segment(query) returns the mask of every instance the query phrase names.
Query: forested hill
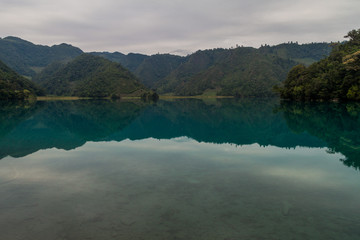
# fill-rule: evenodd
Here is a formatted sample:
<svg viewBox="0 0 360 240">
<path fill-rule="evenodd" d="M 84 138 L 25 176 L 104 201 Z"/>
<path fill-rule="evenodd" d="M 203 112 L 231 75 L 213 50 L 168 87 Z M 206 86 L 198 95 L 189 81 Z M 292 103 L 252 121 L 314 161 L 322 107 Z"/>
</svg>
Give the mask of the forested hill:
<svg viewBox="0 0 360 240">
<path fill-rule="evenodd" d="M 277 84 L 286 78 L 286 74 L 296 63 L 292 60 L 280 58 L 274 55 L 264 54 L 260 53 L 258 49 L 241 47 L 239 48 L 227 50 L 223 49 L 199 51 L 189 57 L 189 60 L 165 78 L 159 81 L 156 85 L 160 93 L 172 92 L 176 95 L 200 95 L 204 93 L 229 96 L 260 96 L 264 97 L 273 95 L 272 86 Z"/>
<path fill-rule="evenodd" d="M 345 37 L 349 39 L 346 43 L 335 46 L 329 57 L 312 64 L 308 67 L 302 65 L 298 65 L 291 69 L 286 80 L 279 90 L 282 98 L 288 99 L 305 100 L 330 100 L 334 99 L 345 100 L 360 100 L 360 29 L 350 31 Z"/>
<path fill-rule="evenodd" d="M 285 43 L 273 46 L 266 45 L 261 47 L 259 50 L 263 53 L 272 54 L 284 59 L 290 59 L 296 62 L 301 63 L 305 65 L 309 65 L 322 59 L 326 57 L 330 54 L 332 48 L 329 43 L 315 43 L 301 44 L 290 42 L 289 43 Z"/>
<path fill-rule="evenodd" d="M 135 75 L 139 77 L 144 85 L 150 88 L 154 88 L 159 80 L 167 77 L 171 73 L 177 69 L 188 60 L 188 58 L 174 55 L 166 54 L 157 54 L 149 57 L 144 60 L 138 67 L 135 71 Z"/>
<path fill-rule="evenodd" d="M 120 97 L 125 95 L 130 96 L 139 96 L 147 90 L 130 71 L 126 69 L 119 64 L 100 57 L 94 56 L 90 54 L 83 54 L 67 64 L 61 63 L 54 63 L 49 66 L 33 79 L 49 93 L 47 94 L 67 96 L 94 97 Z"/>
<path fill-rule="evenodd" d="M 11 69 L 2 62 L 0 60 L 0 99 L 27 99 L 33 97 L 37 95 L 42 95 L 43 93 L 41 89 L 37 87 L 34 83 L 18 74 Z"/>
<path fill-rule="evenodd" d="M 0 60 L 6 64 L 12 69 L 21 75 L 32 77 L 38 73 L 45 67 L 51 63 L 57 61 L 68 61 L 83 53 L 81 49 L 72 46 L 68 44 L 55 45 L 51 47 L 48 46 L 36 45 L 32 43 L 16 37 L 6 37 L 2 39 L 0 37 Z"/>
<path fill-rule="evenodd" d="M 130 54 L 126 55 L 119 53 L 92 53 L 120 63 L 124 66 L 129 68 L 147 87 L 156 89 L 161 93 L 172 93 L 176 95 L 193 95 L 204 94 L 233 95 L 237 94 L 245 96 L 268 96 L 273 94 L 272 87 L 285 79 L 290 68 L 300 63 L 307 65 L 328 56 L 331 50 L 330 44 L 326 43 L 313 43 L 309 44 L 287 43 L 274 46 L 265 45 L 258 49 L 249 47 L 239 47 L 232 49 L 215 49 L 198 51 L 186 57 L 177 56 L 166 54 L 159 54 L 148 56 L 137 54 Z"/>
<path fill-rule="evenodd" d="M 272 87 L 284 81 L 289 70 L 294 66 L 300 63 L 307 65 L 320 60 L 329 54 L 331 48 L 329 44 L 325 43 L 300 44 L 294 43 L 286 43 L 274 46 L 265 45 L 258 49 L 250 47 L 239 47 L 228 49 L 222 49 L 200 50 L 186 57 L 167 54 L 157 54 L 149 56 L 141 54 L 130 53 L 126 55 L 119 52 L 112 53 L 106 52 L 94 52 L 90 54 L 103 57 L 113 62 L 119 63 L 137 77 L 142 84 L 161 93 L 168 93 L 178 95 L 225 95 L 248 96 L 269 96 L 273 94 Z M 21 75 L 32 77 L 37 81 L 41 81 L 51 93 L 56 94 L 64 93 L 74 95 L 74 88 L 65 91 L 63 82 L 55 84 L 59 89 L 52 87 L 49 81 L 44 80 L 45 76 L 49 79 L 54 79 L 59 73 L 59 69 L 83 53 L 80 49 L 67 44 L 55 45 L 51 47 L 38 45 L 15 37 L 7 37 L 0 40 L 0 59 Z M 87 66 L 78 65 L 80 71 L 91 71 L 88 69 L 80 69 Z"/>
<path fill-rule="evenodd" d="M 140 54 L 134 53 L 130 53 L 126 55 L 118 52 L 111 53 L 107 52 L 91 52 L 90 54 L 103 57 L 111 61 L 119 63 L 123 66 L 128 69 L 136 75 L 144 85 L 150 88 L 154 88 L 156 83 L 167 76 L 173 71 L 177 69 L 181 64 L 186 62 L 188 58 L 175 55 L 167 54 L 156 54 L 151 56 Z"/>
<path fill-rule="evenodd" d="M 315 44 L 306 44 L 300 45 L 296 43 L 290 43 L 270 47 L 266 46 L 259 49 L 248 47 L 239 47 L 232 49 L 218 49 L 199 51 L 189 56 L 187 62 L 180 66 L 166 77 L 156 83 L 156 88 L 162 93 L 171 92 L 177 95 L 200 95 L 206 93 L 219 95 L 246 96 L 270 96 L 274 94 L 272 90 L 273 86 L 280 83 L 285 79 L 290 68 L 299 63 L 305 64 L 316 61 L 327 56 L 331 49 L 329 45 L 325 43 Z"/>
</svg>

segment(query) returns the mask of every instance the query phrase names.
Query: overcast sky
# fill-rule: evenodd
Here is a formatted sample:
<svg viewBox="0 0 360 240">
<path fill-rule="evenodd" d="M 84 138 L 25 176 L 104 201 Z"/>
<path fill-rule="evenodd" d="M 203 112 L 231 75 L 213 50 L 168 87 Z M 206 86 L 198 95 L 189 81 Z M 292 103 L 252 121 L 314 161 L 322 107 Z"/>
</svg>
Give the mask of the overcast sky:
<svg viewBox="0 0 360 240">
<path fill-rule="evenodd" d="M 298 41 L 299 43 L 341 41 L 348 31 L 360 28 L 360 0 L 96 0 L 0 0 L 0 37 L 16 36 L 37 44 L 49 45 L 58 44 L 64 42 L 79 47 L 85 51 L 135 52 L 148 54 L 161 53 L 189 53 L 201 49 L 221 47 L 227 48 L 238 45 L 258 47 L 262 44 L 272 45 L 290 41 Z"/>
</svg>

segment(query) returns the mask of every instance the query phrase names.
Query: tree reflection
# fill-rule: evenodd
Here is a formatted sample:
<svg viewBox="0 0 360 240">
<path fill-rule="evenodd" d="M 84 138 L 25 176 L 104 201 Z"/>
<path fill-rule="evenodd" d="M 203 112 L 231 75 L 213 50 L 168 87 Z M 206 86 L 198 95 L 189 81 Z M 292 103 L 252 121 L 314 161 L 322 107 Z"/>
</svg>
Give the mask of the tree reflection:
<svg viewBox="0 0 360 240">
<path fill-rule="evenodd" d="M 184 99 L 173 101 L 159 101 L 156 106 L 147 108 L 144 112 L 131 126 L 123 131 L 116 134 L 117 140 L 128 138 L 133 139 L 142 139 L 151 137 L 159 139 L 167 139 L 177 137 L 186 136 L 194 139 L 200 142 L 219 143 L 230 143 L 238 145 L 244 145 L 257 143 L 262 146 L 266 146 L 271 145 L 288 148 L 292 148 L 298 146 L 305 146 L 320 147 L 325 146 L 323 142 L 307 134 L 295 134 L 289 130 L 281 113 L 274 113 L 273 110 L 278 103 L 278 99 L 243 99 L 239 100 L 229 99 L 213 99 L 209 100 L 189 99 Z"/>
<path fill-rule="evenodd" d="M 24 106 L 15 104 L 10 106 L 1 106 L 0 110 L 2 114 L 1 120 L 0 151 L 0 158 L 10 155 L 14 157 L 21 157 L 39 150 L 54 147 L 69 150 L 82 145 L 88 141 L 98 141 L 107 140 L 112 133 L 119 131 L 125 127 L 137 117 L 139 116 L 143 108 L 150 103 L 136 102 L 115 102 L 103 100 L 98 100 L 94 101 L 90 100 L 82 101 L 62 101 L 38 102 L 30 106 Z"/>
<path fill-rule="evenodd" d="M 340 152 L 346 157 L 341 160 L 345 165 L 360 170 L 360 103 L 311 103 L 289 102 L 282 102 L 280 108 L 283 113 L 287 123 L 290 128 L 297 133 L 307 132 L 321 139 L 326 142 L 329 148 L 329 153 L 336 152 Z"/>
<path fill-rule="evenodd" d="M 168 101 L 160 101 L 156 103 L 151 103 L 139 101 L 117 101 L 95 100 L 73 101 L 56 101 L 32 103 L 3 103 L 0 107 L 0 159 L 8 155 L 15 157 L 21 157 L 41 149 L 54 148 L 69 150 L 81 146 L 88 141 L 121 141 L 125 139 L 135 140 L 148 138 L 167 139 L 186 136 L 200 142 L 206 142 L 219 144 L 226 143 L 241 145 L 247 145 L 256 143 L 262 146 L 270 145 L 285 148 L 294 148 L 298 146 L 311 147 L 329 147 L 328 153 L 339 152 L 346 157 L 342 160 L 345 165 L 360 169 L 359 155 L 360 151 L 360 104 L 354 103 L 299 103 L 283 102 L 279 105 L 278 99 L 268 99 L 264 100 L 248 99 L 237 100 L 231 99 L 215 99 L 209 100 L 187 99 Z"/>
</svg>

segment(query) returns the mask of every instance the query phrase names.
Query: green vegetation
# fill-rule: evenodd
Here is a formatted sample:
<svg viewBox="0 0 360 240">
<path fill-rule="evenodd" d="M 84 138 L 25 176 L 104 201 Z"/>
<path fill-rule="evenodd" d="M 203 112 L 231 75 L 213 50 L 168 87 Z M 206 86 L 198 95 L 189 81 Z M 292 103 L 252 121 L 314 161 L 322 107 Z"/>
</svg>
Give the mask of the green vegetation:
<svg viewBox="0 0 360 240">
<path fill-rule="evenodd" d="M 159 97 L 159 95 L 155 92 L 146 92 L 144 93 L 140 96 L 142 100 L 147 101 L 156 101 L 154 102 L 158 101 Z"/>
<path fill-rule="evenodd" d="M 159 81 L 157 85 L 159 92 L 174 92 L 175 95 L 200 95 L 210 90 L 215 91 L 217 95 L 230 96 L 258 96 L 265 97 L 274 95 L 271 89 L 283 79 L 285 79 L 287 71 L 297 63 L 288 59 L 283 59 L 270 54 L 263 54 L 257 49 L 251 48 L 239 47 L 239 48 L 227 50 L 223 49 L 200 51 L 190 56 L 188 61 L 173 72 L 167 77 Z"/>
<path fill-rule="evenodd" d="M 290 43 L 285 43 L 270 47 L 269 45 L 262 46 L 259 50 L 263 53 L 272 54 L 284 59 L 290 59 L 297 62 L 305 65 L 309 65 L 322 59 L 330 55 L 331 49 L 331 45 L 327 43 L 315 43 L 303 44 L 299 45 L 298 43 L 288 42 Z"/>
<path fill-rule="evenodd" d="M 275 46 L 270 46 L 266 45 L 258 49 L 247 47 L 238 47 L 234 49 L 217 49 L 198 51 L 186 57 L 175 56 L 168 54 L 158 54 L 150 56 L 115 53 L 92 53 L 120 63 L 134 73 L 145 86 L 154 89 L 163 94 L 171 94 L 180 96 L 191 95 L 202 95 L 210 92 L 216 95 L 249 96 L 271 96 L 275 94 L 272 90 L 273 86 L 279 84 L 285 79 L 288 72 L 292 67 L 300 63 L 308 65 L 321 59 L 329 55 L 331 48 L 329 44 L 325 43 L 318 43 L 304 44 L 300 45 L 296 43 L 286 43 Z"/>
<path fill-rule="evenodd" d="M 180 94 L 179 91 L 182 87 L 183 84 L 196 74 L 200 73 L 204 71 L 210 67 L 223 59 L 226 55 L 227 50 L 223 49 L 215 49 L 213 50 L 209 50 L 199 51 L 189 56 L 186 62 L 182 64 L 176 69 L 169 74 L 169 75 L 164 78 L 160 80 L 155 84 L 155 88 L 157 88 L 160 93 L 165 93 L 172 92 L 176 95 L 198 95 L 198 93 L 194 94 L 190 92 L 187 94 Z"/>
<path fill-rule="evenodd" d="M 93 55 L 100 56 L 112 61 L 119 63 L 123 66 L 128 69 L 137 76 L 144 85 L 150 88 L 154 88 L 156 83 L 167 76 L 173 71 L 177 69 L 182 63 L 186 62 L 187 58 L 179 56 L 167 54 L 157 54 L 149 56 L 146 55 L 130 53 L 127 55 L 117 52 L 112 53 L 104 52 L 92 52 Z"/>
<path fill-rule="evenodd" d="M 73 46 L 66 44 L 55 45 L 51 47 L 39 45 L 34 44 L 16 37 L 7 37 L 0 40 L 0 60 L 2 61 L 15 71 L 21 75 L 31 77 L 35 76 L 37 72 L 38 73 L 45 67 L 51 63 L 57 61 L 68 61 L 82 54 L 82 50 Z"/>
<path fill-rule="evenodd" d="M 43 95 L 43 91 L 33 83 L 29 80 L 19 75 L 3 63 L 0 60 L 0 99 L 19 99 L 21 100 L 26 99 L 33 98 L 37 95 Z"/>
<path fill-rule="evenodd" d="M 239 47 L 228 49 L 217 49 L 198 51 L 186 57 L 177 56 L 168 54 L 157 54 L 150 56 L 139 54 L 130 53 L 126 55 L 118 52 L 111 53 L 107 52 L 92 52 L 91 55 L 105 58 L 113 62 L 119 63 L 125 68 L 129 70 L 125 75 L 130 74 L 129 71 L 138 78 L 140 82 L 150 89 L 155 89 L 162 94 L 167 94 L 181 96 L 209 95 L 216 96 L 234 96 L 238 97 L 253 96 L 268 97 L 276 94 L 272 91 L 273 85 L 278 85 L 285 80 L 288 72 L 292 67 L 300 63 L 306 65 L 315 62 L 328 55 L 331 49 L 329 44 L 323 43 L 300 44 L 294 43 L 286 43 L 275 46 L 265 45 L 258 49 L 247 47 Z M 49 94 L 86 97 L 110 97 L 115 99 L 125 94 L 140 96 L 142 93 L 136 92 L 137 86 L 133 87 L 129 85 L 123 86 L 121 90 L 113 85 L 115 78 L 126 79 L 135 77 L 126 77 L 119 74 L 115 77 L 116 67 L 108 63 L 102 63 L 113 67 L 100 69 L 100 63 L 94 64 L 88 61 L 84 64 L 72 60 L 83 53 L 80 49 L 64 44 L 56 45 L 52 47 L 37 45 L 15 37 L 7 37 L 0 40 L 0 58 L 18 73 L 33 79 L 46 88 Z M 355 51 L 345 58 L 349 69 L 353 65 L 353 61 L 357 56 Z M 349 92 L 349 96 L 360 99 L 359 88 L 354 85 Z"/>
<path fill-rule="evenodd" d="M 186 62 L 187 58 L 168 54 L 157 54 L 149 57 L 144 60 L 137 68 L 134 73 L 141 81 L 144 85 L 150 88 L 154 87 L 160 79 L 162 79 L 169 75 L 173 71 L 179 67 L 182 64 Z"/>
<path fill-rule="evenodd" d="M 282 98 L 300 100 L 330 100 L 334 99 L 345 100 L 360 100 L 360 29 L 350 31 L 346 37 L 350 40 L 343 44 L 335 45 L 329 57 L 326 58 L 307 67 L 303 65 L 298 65 L 291 69 L 283 86 L 278 89 Z"/>
<path fill-rule="evenodd" d="M 122 96 L 139 96 L 147 90 L 141 83 L 139 83 L 135 76 L 119 64 L 110 61 L 101 57 L 94 56 L 90 54 L 82 54 L 74 60 L 66 64 L 62 63 L 56 64 L 52 64 L 33 79 L 46 90 L 48 94 L 60 96 L 73 96 L 86 97 L 105 98 L 103 97 L 119 98 Z"/>
</svg>

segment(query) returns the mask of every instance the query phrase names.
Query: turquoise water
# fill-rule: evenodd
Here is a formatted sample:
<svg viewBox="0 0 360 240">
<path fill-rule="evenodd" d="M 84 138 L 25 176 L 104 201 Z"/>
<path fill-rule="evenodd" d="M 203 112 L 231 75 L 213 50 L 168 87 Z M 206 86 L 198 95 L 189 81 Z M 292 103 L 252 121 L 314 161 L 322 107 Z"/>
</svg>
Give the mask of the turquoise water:
<svg viewBox="0 0 360 240">
<path fill-rule="evenodd" d="M 232 239 L 360 239 L 360 193 L 359 189 L 360 143 L 360 108 L 358 104 L 320 103 L 315 104 L 281 103 L 277 100 L 203 100 L 188 99 L 150 103 L 139 102 L 73 101 L 38 102 L 30 104 L 0 103 L 0 229 L 0 239 Z"/>
</svg>

